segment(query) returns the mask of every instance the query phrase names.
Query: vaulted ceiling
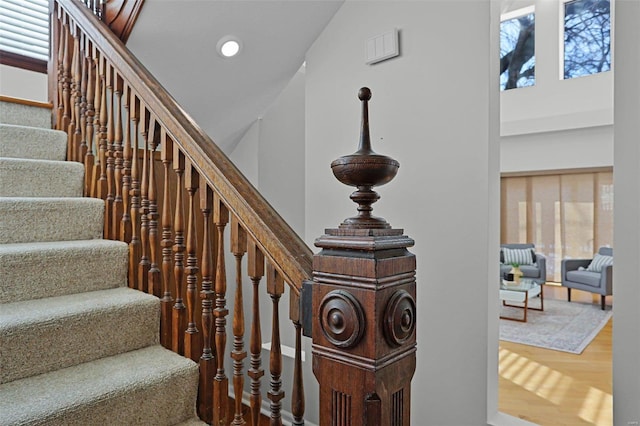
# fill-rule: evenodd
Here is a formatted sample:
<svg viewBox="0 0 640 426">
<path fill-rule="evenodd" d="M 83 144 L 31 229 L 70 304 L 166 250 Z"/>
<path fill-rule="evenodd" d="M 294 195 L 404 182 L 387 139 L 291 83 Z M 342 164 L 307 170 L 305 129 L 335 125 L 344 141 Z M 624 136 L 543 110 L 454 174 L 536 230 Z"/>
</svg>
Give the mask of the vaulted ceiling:
<svg viewBox="0 0 640 426">
<path fill-rule="evenodd" d="M 182 106 L 222 149 L 230 153 L 250 125 L 267 110 L 303 63 L 306 52 L 342 4 L 344 0 L 225 0 L 147 0 L 127 43 L 128 47 L 156 77 Z M 243 45 L 240 54 L 232 58 L 223 58 L 216 52 L 216 45 L 220 39 L 229 35 L 237 37 Z"/>
</svg>

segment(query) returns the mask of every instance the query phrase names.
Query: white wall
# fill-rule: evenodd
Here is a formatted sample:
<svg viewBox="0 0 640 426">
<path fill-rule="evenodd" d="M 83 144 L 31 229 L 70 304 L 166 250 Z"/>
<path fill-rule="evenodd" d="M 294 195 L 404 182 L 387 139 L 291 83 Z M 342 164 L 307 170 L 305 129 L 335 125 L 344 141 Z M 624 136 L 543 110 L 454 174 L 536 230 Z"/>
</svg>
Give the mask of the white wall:
<svg viewBox="0 0 640 426">
<path fill-rule="evenodd" d="M 615 89 L 615 163 L 614 172 L 616 205 L 614 215 L 614 245 L 616 252 L 616 264 L 614 288 L 613 365 L 614 425 L 634 425 L 640 422 L 640 341 L 640 287 L 639 283 L 640 271 L 640 84 L 638 77 L 640 73 L 640 26 L 640 0 L 618 0 L 615 5 L 616 14 Z"/>
<path fill-rule="evenodd" d="M 500 94 L 501 110 L 501 171 L 525 171 L 613 165 L 613 71 L 590 76 L 565 80 L 560 77 L 563 64 L 561 60 L 562 21 L 560 13 L 563 4 L 561 0 L 516 1 L 507 9 L 511 10 L 531 3 L 535 4 L 536 44 L 536 86 L 504 91 Z"/>
<path fill-rule="evenodd" d="M 39 73 L 5 65 L 0 65 L 0 94 L 7 96 L 37 101 L 44 102 L 48 102 L 48 85 L 47 74 Z"/>
<path fill-rule="evenodd" d="M 591 167 L 609 167 L 613 165 L 613 125 L 591 127 L 552 132 L 532 133 L 502 137 L 500 145 L 500 172 L 534 171 L 567 169 Z"/>
<path fill-rule="evenodd" d="M 400 167 L 396 180 L 378 189 L 382 198 L 374 207 L 374 214 L 384 217 L 416 240 L 418 299 L 418 364 L 412 387 L 412 418 L 415 425 L 485 425 L 491 408 L 487 409 L 488 384 L 487 366 L 492 366 L 497 377 L 497 297 L 493 278 L 498 275 L 496 263 L 498 224 L 497 139 L 498 105 L 497 89 L 490 95 L 489 81 L 496 80 L 497 64 L 489 58 L 497 56 L 497 47 L 490 51 L 490 1 L 421 1 L 367 2 L 347 1 L 307 54 L 306 128 L 306 238 L 309 244 L 328 227 L 335 227 L 346 217 L 356 214 L 355 205 L 347 197 L 353 190 L 335 181 L 330 169 L 331 160 L 357 150 L 361 109 L 356 93 L 361 86 L 371 87 L 370 120 L 374 150 L 399 160 Z M 364 65 L 365 40 L 395 27 L 400 30 L 401 57 L 371 66 Z M 465 258 L 465 269 L 458 268 L 460 258 Z M 452 31 L 452 24 L 465 31 Z M 492 30 L 497 31 L 497 16 Z M 490 139 L 491 123 L 495 128 Z M 487 300 L 495 301 L 490 309 Z"/>
</svg>

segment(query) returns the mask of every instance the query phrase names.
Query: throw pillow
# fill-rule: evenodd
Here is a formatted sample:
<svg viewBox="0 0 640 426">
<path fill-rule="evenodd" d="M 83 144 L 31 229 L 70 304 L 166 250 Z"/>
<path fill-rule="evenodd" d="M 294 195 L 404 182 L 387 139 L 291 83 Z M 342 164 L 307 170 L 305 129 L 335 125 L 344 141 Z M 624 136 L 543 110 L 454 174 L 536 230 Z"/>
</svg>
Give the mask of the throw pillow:
<svg viewBox="0 0 640 426">
<path fill-rule="evenodd" d="M 595 254 L 595 255 L 591 262 L 587 268 L 587 271 L 596 272 L 601 272 L 604 267 L 613 264 L 613 257 L 599 254 Z"/>
<path fill-rule="evenodd" d="M 534 260 L 532 254 L 532 249 L 512 249 L 504 247 L 503 249 L 504 257 L 504 263 L 507 264 L 517 263 L 520 265 L 530 265 L 534 264 Z"/>
</svg>

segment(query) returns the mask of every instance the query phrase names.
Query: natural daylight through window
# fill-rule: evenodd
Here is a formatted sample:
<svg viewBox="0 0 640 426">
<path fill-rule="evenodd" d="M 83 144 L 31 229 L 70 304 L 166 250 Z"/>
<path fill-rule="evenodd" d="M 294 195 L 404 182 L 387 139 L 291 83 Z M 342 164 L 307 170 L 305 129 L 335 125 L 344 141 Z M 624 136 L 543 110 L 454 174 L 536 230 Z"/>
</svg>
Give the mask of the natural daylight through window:
<svg viewBox="0 0 640 426">
<path fill-rule="evenodd" d="M 500 31 L 500 90 L 504 90 L 535 85 L 535 14 L 532 7 L 510 12 L 502 16 Z"/>
<path fill-rule="evenodd" d="M 564 70 L 563 74 L 565 79 L 589 75 L 611 70 L 610 16 L 610 0 L 574 0 L 564 3 Z"/>
</svg>

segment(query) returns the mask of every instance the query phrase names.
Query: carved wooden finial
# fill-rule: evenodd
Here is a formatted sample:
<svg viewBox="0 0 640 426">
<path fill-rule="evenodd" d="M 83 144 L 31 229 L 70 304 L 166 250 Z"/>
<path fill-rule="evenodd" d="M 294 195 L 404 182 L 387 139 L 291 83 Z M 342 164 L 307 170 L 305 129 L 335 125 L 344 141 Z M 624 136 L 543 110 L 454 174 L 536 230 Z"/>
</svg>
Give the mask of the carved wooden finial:
<svg viewBox="0 0 640 426">
<path fill-rule="evenodd" d="M 392 180 L 395 176 L 400 164 L 395 160 L 389 157 L 377 154 L 371 148 L 368 113 L 368 102 L 371 98 L 370 88 L 364 87 L 358 91 L 358 96 L 362 103 L 362 117 L 360 139 L 358 149 L 354 154 L 343 156 L 331 163 L 332 170 L 336 178 L 341 182 L 347 185 L 357 187 L 357 191 L 353 192 L 350 197 L 358 206 L 358 215 L 347 219 L 341 224 L 339 228 L 358 229 L 387 229 L 391 226 L 382 218 L 371 216 L 372 204 L 381 197 L 373 190 L 373 186 L 380 186 Z"/>
</svg>

